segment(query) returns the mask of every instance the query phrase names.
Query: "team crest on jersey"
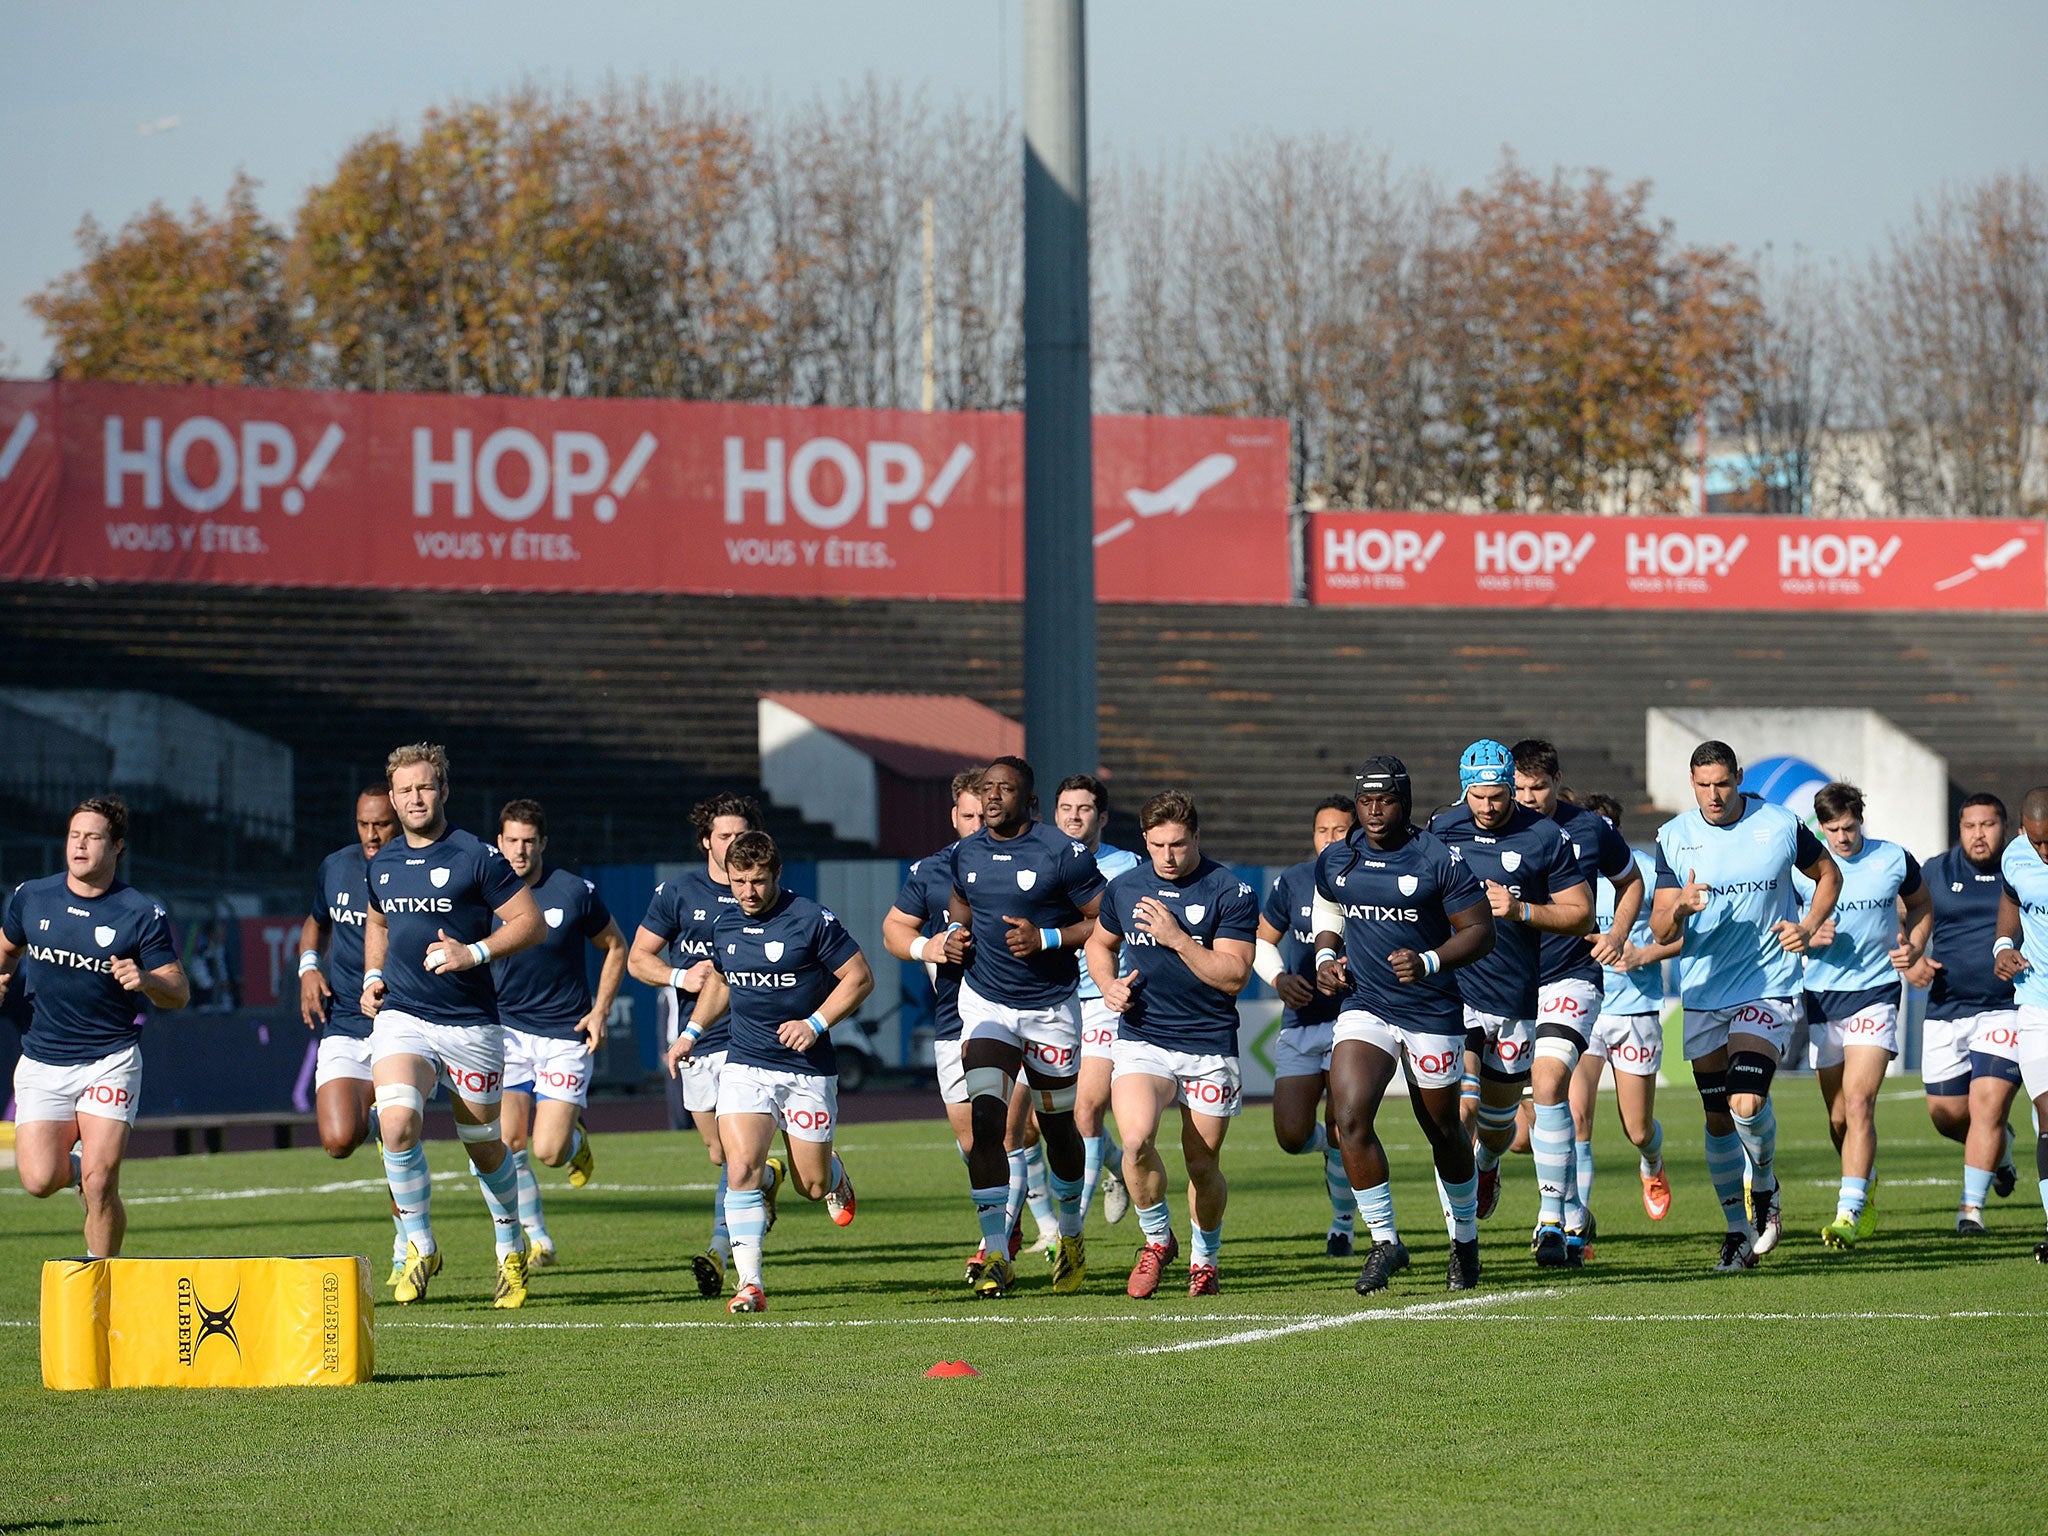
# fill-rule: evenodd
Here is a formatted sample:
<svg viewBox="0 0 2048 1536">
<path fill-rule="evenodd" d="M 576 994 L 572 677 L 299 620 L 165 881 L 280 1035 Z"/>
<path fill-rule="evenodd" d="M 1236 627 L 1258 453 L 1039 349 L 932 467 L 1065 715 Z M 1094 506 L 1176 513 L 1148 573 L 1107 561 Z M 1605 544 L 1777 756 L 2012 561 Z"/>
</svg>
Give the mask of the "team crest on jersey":
<svg viewBox="0 0 2048 1536">
<path fill-rule="evenodd" d="M 565 915 L 564 909 L 558 908 L 545 909 L 543 916 L 549 928 L 560 928 Z"/>
<path fill-rule="evenodd" d="M 450 877 L 450 871 L 445 868 L 435 868 L 430 873 L 431 883 L 437 888 L 445 887 Z"/>
<path fill-rule="evenodd" d="M 1398 885 L 1402 895 L 1407 896 L 1415 894 L 1419 887 L 1419 878 L 1412 875 L 1403 875 L 1398 877 Z"/>
<path fill-rule="evenodd" d="M 94 931 L 96 942 L 103 948 L 111 946 L 116 937 L 116 928 L 107 926 L 97 926 Z"/>
<path fill-rule="evenodd" d="M 1512 872 L 1520 867 L 1522 860 L 1520 851 L 1509 849 L 1502 851 L 1501 856 L 1502 867 L 1505 871 Z"/>
<path fill-rule="evenodd" d="M 1197 924 L 1201 922 L 1207 911 L 1206 905 L 1198 904 L 1186 906 L 1184 914 L 1185 921 L 1191 924 Z"/>
<path fill-rule="evenodd" d="M 785 945 L 783 941 L 769 941 L 764 944 L 763 949 L 765 957 L 770 962 L 779 961 L 782 957 L 785 950 Z"/>
<path fill-rule="evenodd" d="M 1035 886 L 1037 875 L 1035 871 L 1029 870 L 1019 870 L 1016 876 L 1017 882 L 1020 889 L 1028 891 Z"/>
</svg>

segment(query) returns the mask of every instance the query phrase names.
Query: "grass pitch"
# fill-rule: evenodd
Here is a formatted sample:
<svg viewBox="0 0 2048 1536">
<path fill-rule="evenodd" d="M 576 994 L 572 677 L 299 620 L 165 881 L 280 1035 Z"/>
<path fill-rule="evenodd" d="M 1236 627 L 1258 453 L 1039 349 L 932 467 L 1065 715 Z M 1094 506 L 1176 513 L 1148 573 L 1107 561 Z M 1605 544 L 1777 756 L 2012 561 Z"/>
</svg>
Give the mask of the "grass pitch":
<svg viewBox="0 0 2048 1536">
<path fill-rule="evenodd" d="M 861 1198 L 851 1229 L 792 1199 L 767 1243 L 768 1313 L 739 1319 L 695 1295 L 685 1259 L 707 1236 L 711 1176 L 693 1135 L 603 1136 L 595 1184 L 575 1192 L 550 1174 L 547 1211 L 563 1264 L 538 1275 L 523 1312 L 492 1313 L 488 1219 L 455 1143 L 432 1145 L 436 1221 L 449 1264 L 423 1305 L 378 1307 L 377 1382 L 354 1390 L 47 1392 L 40 1385 L 35 1319 L 40 1261 L 79 1250 L 77 1202 L 0 1196 L 0 1530 L 564 1531 L 1095 1529 L 1622 1530 L 2040 1530 L 2047 1455 L 2048 1273 L 2029 1256 L 2043 1229 L 2030 1169 L 1974 1245 L 1951 1236 L 1961 1149 L 1933 1136 L 1911 1081 L 1894 1080 L 1880 1106 L 1879 1235 L 1846 1255 L 1822 1251 L 1837 1169 L 1811 1079 L 1779 1084 L 1786 1241 L 1754 1274 L 1710 1276 L 1720 1224 L 1702 1162 L 1696 1098 L 1674 1086 L 1662 1096 L 1676 1203 L 1664 1224 L 1650 1224 L 1608 1100 L 1598 1129 L 1600 1245 L 1584 1272 L 1537 1271 L 1527 1249 L 1536 1198 L 1528 1159 L 1511 1159 L 1500 1212 L 1482 1228 L 1482 1290 L 1448 1298 L 1441 1278 L 1447 1250 L 1420 1136 L 1399 1102 L 1384 1114 L 1411 1269 L 1369 1302 L 1351 1293 L 1357 1265 L 1324 1259 L 1320 1161 L 1279 1154 L 1263 1107 L 1248 1109 L 1224 1150 L 1232 1185 L 1219 1298 L 1188 1300 L 1183 1265 L 1150 1304 L 1122 1295 L 1137 1228 L 1089 1222 L 1091 1273 L 1083 1294 L 1055 1299 L 1038 1260 L 1007 1301 L 974 1303 L 960 1281 L 975 1230 L 961 1167 L 940 1121 L 851 1127 L 840 1143 Z M 338 1165 L 313 1150 L 149 1161 L 129 1167 L 130 1255 L 365 1251 L 382 1279 L 389 1237 L 373 1151 Z M 934 1361 L 965 1358 L 977 1380 L 924 1380 Z"/>
</svg>

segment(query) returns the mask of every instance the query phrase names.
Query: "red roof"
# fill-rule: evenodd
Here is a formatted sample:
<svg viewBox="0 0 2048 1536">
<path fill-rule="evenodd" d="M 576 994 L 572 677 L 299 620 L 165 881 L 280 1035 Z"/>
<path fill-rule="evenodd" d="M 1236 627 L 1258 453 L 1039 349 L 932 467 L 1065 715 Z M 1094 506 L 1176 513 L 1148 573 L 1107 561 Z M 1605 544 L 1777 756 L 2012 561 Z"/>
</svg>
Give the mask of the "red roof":
<svg viewBox="0 0 2048 1536">
<path fill-rule="evenodd" d="M 964 695 L 840 692 L 777 692 L 761 695 L 808 720 L 895 773 L 911 779 L 945 779 L 963 768 L 984 764 L 998 755 L 1023 753 L 1023 725 Z"/>
</svg>

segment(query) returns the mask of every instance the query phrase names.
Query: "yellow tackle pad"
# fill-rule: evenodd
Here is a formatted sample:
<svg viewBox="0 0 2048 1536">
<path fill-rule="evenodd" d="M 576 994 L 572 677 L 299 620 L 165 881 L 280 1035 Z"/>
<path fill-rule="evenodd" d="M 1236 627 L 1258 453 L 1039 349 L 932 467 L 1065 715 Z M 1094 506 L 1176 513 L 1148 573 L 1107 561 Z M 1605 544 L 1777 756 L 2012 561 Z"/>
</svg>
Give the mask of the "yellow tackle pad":
<svg viewBox="0 0 2048 1536">
<path fill-rule="evenodd" d="M 41 1340 L 44 1383 L 57 1390 L 115 1387 L 233 1387 L 354 1384 L 370 1380 L 374 1372 L 373 1305 L 369 1259 L 360 1256 L 313 1257 L 57 1259 L 44 1263 L 41 1286 Z"/>
</svg>

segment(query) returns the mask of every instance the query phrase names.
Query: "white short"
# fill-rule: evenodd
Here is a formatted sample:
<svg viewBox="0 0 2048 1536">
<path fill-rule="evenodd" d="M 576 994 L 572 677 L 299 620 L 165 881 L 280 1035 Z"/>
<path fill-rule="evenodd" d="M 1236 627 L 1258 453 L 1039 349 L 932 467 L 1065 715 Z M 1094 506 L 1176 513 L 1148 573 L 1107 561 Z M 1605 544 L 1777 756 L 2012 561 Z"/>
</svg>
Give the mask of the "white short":
<svg viewBox="0 0 2048 1536">
<path fill-rule="evenodd" d="M 2017 1010 L 2000 1010 L 1975 1016 L 1970 1022 L 1972 1027 L 1967 1049 L 1973 1054 L 1980 1053 L 2018 1063 L 2020 1018 Z"/>
<path fill-rule="evenodd" d="M 1243 1107 L 1240 1062 L 1235 1055 L 1190 1053 L 1172 1050 L 1133 1039 L 1119 1038 L 1114 1045 L 1112 1081 L 1125 1076 L 1143 1076 L 1172 1080 L 1177 1084 L 1173 1103 L 1211 1118 L 1235 1118 Z"/>
<path fill-rule="evenodd" d="M 767 1069 L 728 1061 L 719 1073 L 716 1114 L 721 1118 L 735 1114 L 770 1114 L 790 1138 L 829 1144 L 836 1121 L 837 1077 Z"/>
<path fill-rule="evenodd" d="M 537 1098 L 568 1102 L 580 1107 L 587 1106 L 594 1056 L 582 1036 L 570 1039 L 542 1036 L 508 1026 L 504 1028 L 504 1081 L 507 1088 L 530 1093 Z"/>
<path fill-rule="evenodd" d="M 2015 1027 L 2016 1041 L 2012 1054 L 2020 1067 L 2025 1090 L 2030 1100 L 2037 1100 L 2048 1091 L 2048 1009 L 2023 1005 L 2018 1008 Z"/>
<path fill-rule="evenodd" d="M 1461 1036 L 1412 1031 L 1386 1022 L 1376 1015 L 1360 1009 L 1349 1009 L 1340 1014 L 1332 1027 L 1333 1052 L 1335 1044 L 1354 1039 L 1372 1045 L 1399 1061 L 1405 1055 L 1410 1073 L 1421 1087 L 1440 1088 L 1460 1083 L 1463 1075 L 1463 1044 Z"/>
<path fill-rule="evenodd" d="M 1724 1008 L 1706 1009 L 1684 1008 L 1682 1054 L 1691 1062 L 1726 1047 L 1731 1034 L 1751 1035 L 1768 1041 L 1782 1058 L 1796 1023 L 1803 1018 L 1802 1001 L 1797 998 L 1782 997 L 1756 1000 Z"/>
<path fill-rule="evenodd" d="M 1847 1017 L 1835 1020 L 1811 1020 L 1808 1025 L 1809 1063 L 1814 1068 L 1831 1068 L 1843 1064 L 1846 1048 L 1853 1046 L 1876 1046 L 1895 1057 L 1898 1050 L 1898 1007 L 1895 1001 L 1868 1005 Z"/>
<path fill-rule="evenodd" d="M 332 1081 L 370 1081 L 372 1077 L 372 1051 L 370 1039 L 328 1034 L 320 1039 L 316 1056 L 315 1091 Z"/>
<path fill-rule="evenodd" d="M 1045 1008 L 1014 1008 L 985 999 L 963 980 L 958 997 L 962 1043 L 978 1039 L 990 1039 L 1022 1050 L 1027 1067 L 1035 1066 L 1042 1075 L 1054 1079 L 1072 1077 L 1077 1074 L 1081 1027 L 1081 1011 L 1076 997 Z"/>
<path fill-rule="evenodd" d="M 942 1101 L 947 1104 L 967 1104 L 971 1100 L 966 1088 L 961 1042 L 957 1038 L 952 1040 L 934 1040 L 933 1045 L 935 1070 Z"/>
<path fill-rule="evenodd" d="M 1921 1055 L 1921 1077 L 1929 1086 L 1968 1077 L 1970 1069 L 1969 1058 L 1973 1039 L 1981 1022 L 1991 1020 L 2012 1023 L 2012 1010 L 2000 1010 L 1947 1021 L 1928 1016 L 1923 1023 Z"/>
<path fill-rule="evenodd" d="M 1609 1061 L 1615 1071 L 1653 1078 L 1660 1070 L 1663 1048 L 1663 1031 L 1661 1017 L 1658 1013 L 1603 1013 L 1595 1022 L 1585 1055 Z"/>
<path fill-rule="evenodd" d="M 66 1122 L 82 1114 L 123 1121 L 132 1127 L 137 1117 L 142 1073 L 142 1056 L 139 1044 L 133 1044 L 88 1063 L 59 1066 L 41 1062 L 24 1055 L 19 1058 L 14 1077 L 17 1122 Z"/>
<path fill-rule="evenodd" d="M 1466 1007 L 1464 1011 L 1464 1023 L 1467 1034 L 1477 1030 L 1486 1039 L 1481 1054 L 1482 1068 L 1490 1070 L 1496 1077 L 1515 1078 L 1530 1073 L 1533 1048 L 1534 1024 L 1532 1020 L 1511 1018 Z"/>
<path fill-rule="evenodd" d="M 1111 1011 L 1100 998 L 1081 998 L 1081 1028 L 1080 1059 L 1112 1060 L 1112 1049 L 1118 1037 L 1121 1015 Z"/>
<path fill-rule="evenodd" d="M 719 1086 L 728 1055 L 723 1049 L 701 1055 L 693 1054 L 682 1062 L 681 1088 L 685 1110 L 692 1114 L 717 1112 Z"/>
<path fill-rule="evenodd" d="M 1580 1051 L 1585 1049 L 1602 1011 L 1603 990 L 1601 986 L 1581 978 L 1568 978 L 1543 985 L 1539 990 L 1539 1005 L 1535 1028 L 1537 1032 L 1560 1029 L 1568 1030 L 1576 1037 Z"/>
<path fill-rule="evenodd" d="M 373 1065 L 393 1056 L 414 1056 L 427 1060 L 451 1095 L 474 1105 L 493 1105 L 501 1099 L 503 1080 L 503 1030 L 500 1026 L 438 1024 L 387 1006 L 376 1015 L 371 1036 Z"/>
<path fill-rule="evenodd" d="M 1315 1076 L 1328 1072 L 1334 1041 L 1334 1021 L 1312 1026 L 1283 1027 L 1276 1036 L 1273 1053 L 1275 1079 Z"/>
</svg>

